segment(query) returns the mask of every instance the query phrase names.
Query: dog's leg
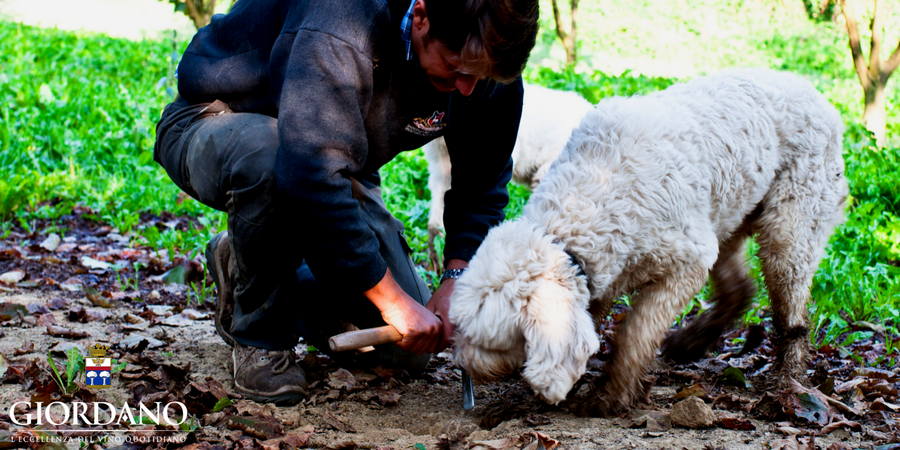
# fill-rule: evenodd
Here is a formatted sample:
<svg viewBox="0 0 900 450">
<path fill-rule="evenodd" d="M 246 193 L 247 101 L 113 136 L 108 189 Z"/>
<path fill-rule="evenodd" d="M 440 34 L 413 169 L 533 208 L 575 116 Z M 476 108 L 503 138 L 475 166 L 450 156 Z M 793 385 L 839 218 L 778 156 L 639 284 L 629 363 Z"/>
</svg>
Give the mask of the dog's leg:
<svg viewBox="0 0 900 450">
<path fill-rule="evenodd" d="M 746 230 L 740 230 L 720 247 L 719 257 L 711 273 L 713 307 L 708 311 L 695 318 L 689 325 L 667 338 L 662 347 L 663 358 L 679 363 L 699 360 L 741 316 L 745 312 L 757 290 L 754 282 L 750 279 L 746 259 L 745 243 L 747 238 Z"/>
<path fill-rule="evenodd" d="M 428 234 L 427 243 L 427 253 L 433 270 L 440 272 L 443 265 L 434 245 L 434 239 L 440 234 L 443 228 L 444 194 L 450 188 L 451 180 L 451 166 L 447 147 L 443 137 L 426 144 L 423 148 L 429 169 L 429 178 L 428 183 L 431 194 L 431 202 L 427 227 Z"/>
<path fill-rule="evenodd" d="M 702 287 L 709 270 L 701 265 L 697 266 L 674 271 L 664 279 L 644 286 L 633 299 L 633 310 L 626 317 L 620 329 L 615 333 L 613 346 L 614 350 L 613 357 L 608 369 L 609 382 L 593 397 L 587 411 L 590 415 L 605 415 L 630 406 L 636 401 L 640 399 L 643 392 L 642 384 L 647 368 L 656 356 L 656 351 L 677 314 Z"/>
<path fill-rule="evenodd" d="M 767 196 L 763 213 L 753 228 L 758 231 L 759 255 L 763 262 L 763 272 L 774 314 L 775 341 L 776 347 L 775 375 L 780 386 L 785 387 L 791 377 L 803 383 L 809 351 L 809 325 L 807 303 L 810 297 L 810 287 L 834 224 L 840 222 L 843 216 L 843 205 L 846 195 L 846 184 L 836 169 L 824 174 L 813 171 L 804 172 L 800 182 L 795 181 L 793 177 L 801 178 L 797 174 L 786 171 Z M 829 179 L 834 173 L 838 173 L 838 179 Z"/>
</svg>

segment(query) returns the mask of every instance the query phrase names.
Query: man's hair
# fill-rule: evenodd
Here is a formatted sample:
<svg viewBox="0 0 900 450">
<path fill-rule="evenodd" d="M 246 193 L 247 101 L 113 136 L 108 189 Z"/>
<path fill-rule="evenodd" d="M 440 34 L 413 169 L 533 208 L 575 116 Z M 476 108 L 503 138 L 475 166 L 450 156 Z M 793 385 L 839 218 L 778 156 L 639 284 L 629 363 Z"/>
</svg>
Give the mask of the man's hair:
<svg viewBox="0 0 900 450">
<path fill-rule="evenodd" d="M 425 6 L 430 25 L 427 38 L 441 42 L 449 50 L 460 53 L 464 67 L 502 82 L 511 82 L 519 76 L 524 68 L 535 42 L 539 26 L 539 15 L 538 0 L 425 0 Z"/>
</svg>

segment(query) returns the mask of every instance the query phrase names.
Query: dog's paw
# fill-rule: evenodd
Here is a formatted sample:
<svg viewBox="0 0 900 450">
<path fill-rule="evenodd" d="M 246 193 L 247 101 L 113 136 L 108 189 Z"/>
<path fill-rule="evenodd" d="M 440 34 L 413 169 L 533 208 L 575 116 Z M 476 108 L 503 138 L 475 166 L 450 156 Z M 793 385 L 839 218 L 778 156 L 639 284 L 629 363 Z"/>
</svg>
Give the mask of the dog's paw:
<svg viewBox="0 0 900 450">
<path fill-rule="evenodd" d="M 629 411 L 629 404 L 623 399 L 617 396 L 612 395 L 604 390 L 599 390 L 577 400 L 573 412 L 577 415 L 585 417 L 617 417 Z"/>
</svg>

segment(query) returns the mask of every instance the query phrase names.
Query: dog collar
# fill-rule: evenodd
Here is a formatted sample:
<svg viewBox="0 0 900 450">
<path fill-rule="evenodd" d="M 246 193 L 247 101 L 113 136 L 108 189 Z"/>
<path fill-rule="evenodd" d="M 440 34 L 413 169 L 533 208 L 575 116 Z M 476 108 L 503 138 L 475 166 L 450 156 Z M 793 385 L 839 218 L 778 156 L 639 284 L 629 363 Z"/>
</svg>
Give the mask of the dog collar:
<svg viewBox="0 0 900 450">
<path fill-rule="evenodd" d="M 573 266 L 577 267 L 578 271 L 575 275 L 585 276 L 587 279 L 587 276 L 583 266 L 560 238 L 555 237 L 553 241 L 554 244 L 558 244 L 562 246 L 564 251 L 569 257 L 570 261 Z"/>
</svg>

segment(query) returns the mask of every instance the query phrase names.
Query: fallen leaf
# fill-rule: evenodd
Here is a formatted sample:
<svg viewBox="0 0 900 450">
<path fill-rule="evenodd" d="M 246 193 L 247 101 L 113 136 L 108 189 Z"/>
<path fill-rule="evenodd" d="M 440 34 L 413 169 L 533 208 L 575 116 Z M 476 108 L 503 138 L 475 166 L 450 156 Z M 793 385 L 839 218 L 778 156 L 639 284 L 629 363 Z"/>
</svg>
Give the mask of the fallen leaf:
<svg viewBox="0 0 900 450">
<path fill-rule="evenodd" d="M 858 422 L 843 420 L 834 422 L 822 428 L 822 434 L 826 434 L 830 433 L 835 430 L 841 428 L 847 428 L 855 430 L 860 430 L 861 426 Z"/>
<path fill-rule="evenodd" d="M 62 309 L 66 307 L 71 303 L 67 300 L 62 298 L 55 298 L 48 301 L 46 305 L 49 309 L 54 310 Z"/>
<path fill-rule="evenodd" d="M 341 389 L 348 390 L 356 386 L 356 381 L 353 375 L 348 370 L 341 368 L 329 374 L 327 384 L 334 389 Z"/>
<path fill-rule="evenodd" d="M 4 302 L 0 304 L 0 321 L 9 321 L 14 319 L 20 317 L 20 315 L 29 315 L 27 307 L 14 303 Z"/>
<path fill-rule="evenodd" d="M 73 250 L 77 247 L 77 245 L 72 243 L 64 243 L 60 245 L 55 249 L 55 253 L 67 253 Z"/>
<path fill-rule="evenodd" d="M 524 425 L 533 427 L 543 425 L 550 424 L 551 422 L 550 418 L 544 415 L 534 413 L 530 413 L 525 417 L 523 419 L 523 423 Z"/>
<path fill-rule="evenodd" d="M 828 377 L 825 382 L 821 383 L 816 389 L 823 393 L 825 396 L 829 396 L 834 392 L 835 388 L 835 381 L 834 377 Z"/>
<path fill-rule="evenodd" d="M 725 428 L 735 430 L 747 430 L 751 431 L 756 429 L 755 425 L 750 421 L 746 419 L 738 418 L 730 418 L 726 417 L 719 420 L 720 424 Z"/>
<path fill-rule="evenodd" d="M 192 381 L 183 389 L 184 402 L 190 412 L 197 414 L 204 414 L 212 411 L 216 404 L 223 398 L 227 399 L 228 395 L 221 383 L 211 377 L 206 377 L 204 382 Z"/>
<path fill-rule="evenodd" d="M 893 382 L 900 380 L 900 375 L 888 370 L 873 368 L 867 368 L 862 367 L 854 369 L 851 376 L 856 377 L 862 376 L 863 377 L 882 379 Z"/>
<path fill-rule="evenodd" d="M 506 439 L 501 439 L 485 441 L 476 441 L 471 443 L 468 449 L 473 450 L 509 450 L 515 448 L 519 440 L 516 438 L 508 438 Z"/>
<path fill-rule="evenodd" d="M 849 381 L 838 384 L 834 389 L 836 393 L 841 394 L 852 391 L 851 390 L 855 387 L 864 382 L 867 381 L 865 378 L 859 377 L 861 378 L 856 378 Z"/>
<path fill-rule="evenodd" d="M 77 343 L 65 341 L 59 341 L 49 349 L 53 355 L 63 357 L 63 358 L 67 357 L 67 353 L 70 349 L 74 348 L 79 351 L 80 354 L 84 355 L 88 353 L 86 349 L 85 345 Z"/>
<path fill-rule="evenodd" d="M 290 448 L 301 448 L 309 446 L 309 441 L 315 430 L 313 425 L 309 424 L 301 427 L 289 433 L 283 438 L 283 442 Z"/>
<path fill-rule="evenodd" d="M 24 279 L 25 275 L 24 271 L 17 270 L 7 272 L 0 275 L 0 283 L 11 285 L 15 284 Z"/>
<path fill-rule="evenodd" d="M 350 440 L 343 440 L 341 441 L 336 441 L 329 444 L 322 449 L 324 450 L 354 450 L 360 447 L 354 441 Z"/>
<path fill-rule="evenodd" d="M 25 306 L 29 314 L 50 314 L 50 309 L 46 305 L 37 303 L 31 303 Z"/>
<path fill-rule="evenodd" d="M 61 326 L 53 325 L 48 325 L 46 333 L 51 336 L 58 337 L 73 339 L 80 339 L 90 337 L 90 334 L 86 332 L 80 332 L 69 329 Z"/>
<path fill-rule="evenodd" d="M 801 450 L 800 444 L 795 435 L 788 438 L 774 441 L 771 445 L 771 450 Z"/>
<path fill-rule="evenodd" d="M 326 410 L 324 414 L 324 419 L 326 424 L 336 430 L 343 432 L 355 433 L 356 431 L 352 426 L 344 422 L 339 419 L 331 412 Z"/>
<path fill-rule="evenodd" d="M 790 386 L 780 397 L 781 402 L 784 407 L 786 413 L 799 419 L 806 424 L 814 424 L 820 427 L 827 425 L 831 420 L 832 415 L 827 398 L 822 393 L 815 389 L 808 389 L 799 384 L 797 381 L 792 379 L 790 382 Z"/>
<path fill-rule="evenodd" d="M 132 333 L 126 338 L 118 342 L 118 346 L 126 350 L 133 351 L 138 348 L 143 341 L 147 341 L 146 348 L 151 349 L 162 347 L 166 344 L 163 341 L 150 337 Z"/>
<path fill-rule="evenodd" d="M 59 246 L 61 242 L 61 239 L 59 235 L 55 233 L 51 233 L 45 240 L 40 243 L 40 247 L 50 252 L 54 252 Z"/>
<path fill-rule="evenodd" d="M 193 325 L 194 321 L 188 318 L 181 314 L 177 314 L 166 318 L 159 322 L 162 325 L 177 327 L 185 327 Z"/>
<path fill-rule="evenodd" d="M 879 398 L 872 402 L 869 409 L 872 411 L 886 411 L 894 413 L 900 412 L 900 405 L 896 405 L 885 402 L 883 399 Z"/>
<path fill-rule="evenodd" d="M 14 351 L 14 356 L 19 356 L 31 353 L 35 352 L 34 351 L 35 346 L 33 341 L 31 341 L 19 348 Z"/>
<path fill-rule="evenodd" d="M 104 297 L 100 292 L 93 288 L 89 286 L 82 286 L 81 290 L 84 292 L 87 298 L 93 305 L 106 308 L 112 308 L 115 306 Z"/>
<path fill-rule="evenodd" d="M 66 314 L 68 320 L 72 322 L 77 322 L 84 323 L 102 321 L 108 317 L 108 313 L 101 311 L 90 311 L 79 305 L 78 306 L 71 308 Z"/>
<path fill-rule="evenodd" d="M 828 446 L 826 450 L 852 450 L 852 448 L 846 444 L 844 443 L 839 442 L 835 442 Z"/>
<path fill-rule="evenodd" d="M 127 313 L 123 316 L 123 320 L 130 324 L 138 324 L 146 322 L 144 319 L 131 313 Z"/>
<path fill-rule="evenodd" d="M 695 383 L 695 384 L 685 387 L 677 392 L 673 398 L 680 400 L 693 396 L 702 397 L 708 394 L 710 390 L 708 386 L 703 383 Z"/>
<path fill-rule="evenodd" d="M 182 310 L 181 314 L 189 319 L 194 320 L 200 320 L 211 319 L 211 313 L 205 313 L 192 309 L 188 308 L 183 310 Z"/>
<path fill-rule="evenodd" d="M 112 268 L 112 265 L 106 262 L 100 261 L 96 259 L 92 258 L 88 256 L 81 256 L 81 264 L 89 269 L 100 270 L 108 270 Z"/>
<path fill-rule="evenodd" d="M 743 387 L 749 386 L 743 373 L 739 368 L 729 366 L 723 370 L 722 374 L 716 379 L 727 385 Z"/>
</svg>

